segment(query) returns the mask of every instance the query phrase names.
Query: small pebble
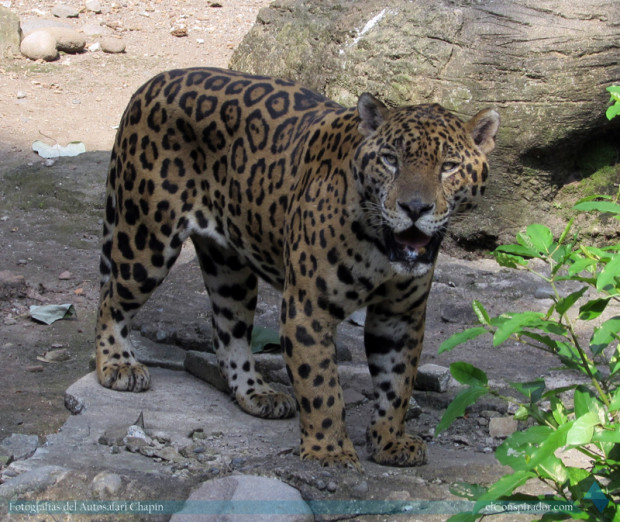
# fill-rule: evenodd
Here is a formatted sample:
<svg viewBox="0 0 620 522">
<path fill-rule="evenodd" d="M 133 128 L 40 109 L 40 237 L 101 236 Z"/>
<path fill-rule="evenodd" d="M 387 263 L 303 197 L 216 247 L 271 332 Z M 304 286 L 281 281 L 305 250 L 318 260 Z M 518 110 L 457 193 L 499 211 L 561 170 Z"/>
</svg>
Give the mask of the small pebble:
<svg viewBox="0 0 620 522">
<path fill-rule="evenodd" d="M 126 48 L 125 42 L 121 39 L 110 36 L 102 37 L 100 44 L 102 52 L 103 50 L 105 53 L 116 54 L 123 53 Z"/>
<path fill-rule="evenodd" d="M 59 280 L 68 280 L 72 279 L 73 275 L 70 271 L 63 271 L 58 277 Z"/>
<path fill-rule="evenodd" d="M 52 9 L 52 13 L 54 17 L 61 18 L 79 18 L 79 11 L 71 6 L 60 4 L 56 4 Z"/>
<path fill-rule="evenodd" d="M 44 367 L 41 365 L 33 365 L 25 367 L 25 371 L 32 373 L 39 373 L 44 371 Z"/>
<path fill-rule="evenodd" d="M 23 99 L 27 97 L 26 93 L 22 91 L 18 91 L 16 97 L 17 95 L 17 99 Z"/>
<path fill-rule="evenodd" d="M 327 485 L 327 490 L 332 493 L 336 491 L 337 491 L 338 488 L 336 482 L 334 481 L 329 481 Z"/>
<path fill-rule="evenodd" d="M 96 14 L 100 14 L 102 12 L 101 3 L 97 0 L 86 0 L 85 5 L 86 9 Z"/>
</svg>

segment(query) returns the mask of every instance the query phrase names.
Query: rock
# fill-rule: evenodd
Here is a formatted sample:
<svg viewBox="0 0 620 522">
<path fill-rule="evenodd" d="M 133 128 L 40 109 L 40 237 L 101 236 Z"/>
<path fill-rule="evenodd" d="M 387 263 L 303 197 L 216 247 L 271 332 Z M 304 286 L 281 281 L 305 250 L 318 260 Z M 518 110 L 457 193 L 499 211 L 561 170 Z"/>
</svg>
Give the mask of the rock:
<svg viewBox="0 0 620 522">
<path fill-rule="evenodd" d="M 2 270 L 0 273 L 0 300 L 4 300 L 15 297 L 26 297 L 27 285 L 23 276 L 7 270 Z"/>
<path fill-rule="evenodd" d="M 367 401 L 366 397 L 361 393 L 356 390 L 348 388 L 343 388 L 343 398 L 347 407 L 359 405 Z"/>
<path fill-rule="evenodd" d="M 71 412 L 72 415 L 76 415 L 80 414 L 83 410 L 85 406 L 84 401 L 81 399 L 67 393 L 65 393 L 64 404 L 67 410 Z"/>
<path fill-rule="evenodd" d="M 104 52 L 113 54 L 124 53 L 126 46 L 125 42 L 121 39 L 111 36 L 106 36 L 101 39 L 101 48 Z"/>
<path fill-rule="evenodd" d="M 489 420 L 489 433 L 491 437 L 501 438 L 505 438 L 509 436 L 517 430 L 518 426 L 518 422 L 514 418 L 510 417 L 494 417 Z"/>
<path fill-rule="evenodd" d="M 90 52 L 96 52 L 101 51 L 101 46 L 100 42 L 96 42 L 88 46 L 87 50 Z"/>
<path fill-rule="evenodd" d="M 550 286 L 540 286 L 535 289 L 534 297 L 537 299 L 551 299 L 555 298 L 555 294 L 553 290 Z"/>
<path fill-rule="evenodd" d="M 44 19 L 37 17 L 25 17 L 20 20 L 22 31 L 25 36 L 35 31 L 42 29 L 46 29 L 52 27 L 59 27 L 69 29 L 73 29 L 72 25 L 68 22 L 63 21 L 58 19 Z"/>
<path fill-rule="evenodd" d="M 20 44 L 22 36 L 22 30 L 20 27 L 20 21 L 18 16 L 7 8 L 0 6 L 0 56 L 10 56 L 18 53 L 20 48 Z"/>
<path fill-rule="evenodd" d="M 98 0 L 86 0 L 85 5 L 86 9 L 99 15 L 102 11 L 101 4 Z"/>
<path fill-rule="evenodd" d="M 415 382 L 415 389 L 427 391 L 444 392 L 447 390 L 451 375 L 449 368 L 433 364 L 424 364 L 419 367 Z"/>
<path fill-rule="evenodd" d="M 44 354 L 40 359 L 45 362 L 49 362 L 54 363 L 68 361 L 71 357 L 69 351 L 65 348 L 60 349 L 50 350 L 44 353 Z"/>
<path fill-rule="evenodd" d="M 193 351 L 188 351 L 186 355 L 184 365 L 186 371 L 210 384 L 222 392 L 228 393 L 228 386 L 227 382 L 222 376 L 219 370 L 219 366 L 215 355 L 210 353 Z"/>
<path fill-rule="evenodd" d="M 54 16 L 60 18 L 79 18 L 79 11 L 74 7 L 63 4 L 58 4 L 53 7 L 51 11 Z"/>
<path fill-rule="evenodd" d="M 66 476 L 69 471 L 67 468 L 55 465 L 44 465 L 27 471 L 18 475 L 10 480 L 0 485 L 0 499 L 10 499 L 34 494 L 59 482 Z"/>
<path fill-rule="evenodd" d="M 104 27 L 99 24 L 89 23 L 82 26 L 81 30 L 85 35 L 90 36 L 97 36 L 106 35 L 110 33 L 110 28 Z"/>
<path fill-rule="evenodd" d="M 180 463 L 185 460 L 183 456 L 179 454 L 179 453 L 174 447 L 170 446 L 166 446 L 163 448 L 154 450 L 152 455 L 164 459 L 164 460 L 176 463 Z"/>
<path fill-rule="evenodd" d="M 1 451 L 3 453 L 12 455 L 14 460 L 21 460 L 30 457 L 36 450 L 39 445 L 39 441 L 37 435 L 12 434 L 12 435 L 4 439 L 0 445 Z"/>
<path fill-rule="evenodd" d="M 56 39 L 48 32 L 44 30 L 38 30 L 25 37 L 21 43 L 20 49 L 22 54 L 28 58 L 34 60 L 41 59 L 47 61 L 52 61 L 58 58 L 58 52 L 56 48 Z"/>
<path fill-rule="evenodd" d="M 464 324 L 473 324 L 477 322 L 477 317 L 471 305 L 450 304 L 442 304 L 440 307 L 440 316 L 442 320 L 449 323 Z"/>
<path fill-rule="evenodd" d="M 96 475 L 93 480 L 91 487 L 95 498 L 100 499 L 109 499 L 115 497 L 118 493 L 122 485 L 122 478 L 117 474 L 107 471 L 103 471 Z"/>
<path fill-rule="evenodd" d="M 405 420 L 408 421 L 417 418 L 421 415 L 423 411 L 421 407 L 412 396 L 409 401 L 409 405 L 406 413 Z"/>
<path fill-rule="evenodd" d="M 620 74 L 617 58 L 617 5 L 610 1 L 590 0 L 549 0 L 542 11 L 534 0 L 498 0 L 491 2 L 472 2 L 468 0 L 441 0 L 434 2 L 396 0 L 388 4 L 370 0 L 343 3 L 337 0 L 280 0 L 261 10 L 254 26 L 236 50 L 229 66 L 233 69 L 294 79 L 349 107 L 355 104 L 360 93 L 367 91 L 397 105 L 438 102 L 461 115 L 472 115 L 486 106 L 496 107 L 503 120 L 497 140 L 497 149 L 490 157 L 491 175 L 486 194 L 476 212 L 451 225 L 449 233 L 459 244 L 485 250 L 499 241 L 513 242 L 514 232 L 535 221 L 549 221 L 548 213 L 556 211 L 549 203 L 562 185 L 570 183 L 576 169 L 582 177 L 592 173 L 578 166 L 580 156 L 599 147 L 601 142 L 609 142 L 617 158 L 620 118 L 607 122 L 603 116 L 610 97 L 603 87 L 617 82 Z"/>
<path fill-rule="evenodd" d="M 72 28 L 60 27 L 48 27 L 42 30 L 44 30 L 51 34 L 56 40 L 56 47 L 58 51 L 60 51 L 73 54 L 81 52 L 84 50 L 86 42 L 84 37 L 78 32 Z"/>
<path fill-rule="evenodd" d="M 171 517 L 170 522 L 190 522 L 197 518 L 192 514 L 191 507 L 193 502 L 201 502 L 200 506 L 210 506 L 209 515 L 213 515 L 213 520 L 220 522 L 232 522 L 251 514 L 252 522 L 313 522 L 314 517 L 310 508 L 303 500 L 298 490 L 276 479 L 250 475 L 232 475 L 227 477 L 209 480 L 205 482 L 191 493 L 186 505 L 189 514 L 176 514 Z M 284 510 L 278 508 L 279 501 L 284 503 Z M 270 503 L 273 507 L 273 511 L 269 509 Z"/>
</svg>

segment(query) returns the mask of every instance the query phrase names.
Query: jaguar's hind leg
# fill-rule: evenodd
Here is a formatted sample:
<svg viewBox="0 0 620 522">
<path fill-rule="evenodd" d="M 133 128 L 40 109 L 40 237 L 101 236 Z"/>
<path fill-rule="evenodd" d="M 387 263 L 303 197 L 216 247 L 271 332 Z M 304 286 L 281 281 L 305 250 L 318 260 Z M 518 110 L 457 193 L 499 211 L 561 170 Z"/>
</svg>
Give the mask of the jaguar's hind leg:
<svg viewBox="0 0 620 522">
<path fill-rule="evenodd" d="M 232 251 L 221 247 L 211 240 L 200 237 L 193 236 L 205 283 L 213 307 L 213 343 L 221 373 L 227 381 L 231 394 L 243 410 L 255 416 L 266 418 L 287 418 L 294 414 L 296 407 L 294 399 L 287 394 L 273 390 L 265 381 L 255 367 L 255 361 L 250 347 L 253 327 L 253 320 L 257 299 L 258 279 L 249 267 Z"/>
</svg>

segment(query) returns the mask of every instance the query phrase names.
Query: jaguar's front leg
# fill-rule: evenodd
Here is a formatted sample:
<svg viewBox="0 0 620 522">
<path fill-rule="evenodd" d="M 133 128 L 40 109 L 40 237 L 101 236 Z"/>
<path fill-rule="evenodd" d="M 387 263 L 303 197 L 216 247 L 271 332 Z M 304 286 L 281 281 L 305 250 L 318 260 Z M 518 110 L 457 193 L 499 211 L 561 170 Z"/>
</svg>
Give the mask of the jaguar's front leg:
<svg viewBox="0 0 620 522">
<path fill-rule="evenodd" d="M 425 300 L 415 308 L 405 313 L 399 310 L 396 313 L 390 303 L 372 306 L 368 308 L 365 326 L 365 347 L 374 387 L 375 406 L 367 434 L 368 447 L 372 458 L 377 463 L 395 466 L 416 466 L 426 463 L 426 446 L 422 438 L 405 433 L 405 417 L 412 392 L 423 341 L 425 317 Z"/>
<path fill-rule="evenodd" d="M 288 373 L 293 386 L 300 414 L 301 441 L 300 454 L 302 459 L 317 460 L 324 466 L 352 467 L 361 470 L 359 459 L 345 429 L 345 407 L 342 390 L 339 383 L 334 336 L 337 320 L 317 305 L 317 301 L 306 295 L 304 291 L 293 290 L 289 288 L 284 291 L 282 306 L 281 329 L 281 340 Z"/>
</svg>

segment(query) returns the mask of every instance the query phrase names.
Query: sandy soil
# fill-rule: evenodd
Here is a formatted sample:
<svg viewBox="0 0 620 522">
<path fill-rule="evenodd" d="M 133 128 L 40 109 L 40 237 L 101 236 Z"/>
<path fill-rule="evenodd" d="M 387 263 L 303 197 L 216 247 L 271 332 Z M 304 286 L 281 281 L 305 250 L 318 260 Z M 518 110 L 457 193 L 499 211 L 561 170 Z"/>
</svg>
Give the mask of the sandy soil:
<svg viewBox="0 0 620 522">
<path fill-rule="evenodd" d="M 160 71 L 172 68 L 204 65 L 226 67 L 234 49 L 251 27 L 260 8 L 268 5 L 270 0 L 223 0 L 216 2 L 200 0 L 122 0 L 113 2 L 103 2 L 103 13 L 97 14 L 83 10 L 77 19 L 61 19 L 79 31 L 87 24 L 98 24 L 107 32 L 123 39 L 127 46 L 124 54 L 108 54 L 101 52 L 87 52 L 76 55 L 63 54 L 55 63 L 34 62 L 23 57 L 0 62 L 0 150 L 2 162 L 6 159 L 5 153 L 10 153 L 10 159 L 23 158 L 37 161 L 30 149 L 32 142 L 38 139 L 63 145 L 71 141 L 83 141 L 89 151 L 111 149 L 117 123 L 131 95 L 141 84 Z M 18 14 L 23 24 L 34 19 L 55 19 L 50 12 L 55 3 L 28 0 L 13 0 L 10 9 Z M 171 30 L 182 26 L 187 29 L 188 37 L 174 37 Z M 73 0 L 64 3 L 82 9 L 83 2 Z M 97 41 L 100 37 L 87 37 L 87 46 Z"/>
</svg>

